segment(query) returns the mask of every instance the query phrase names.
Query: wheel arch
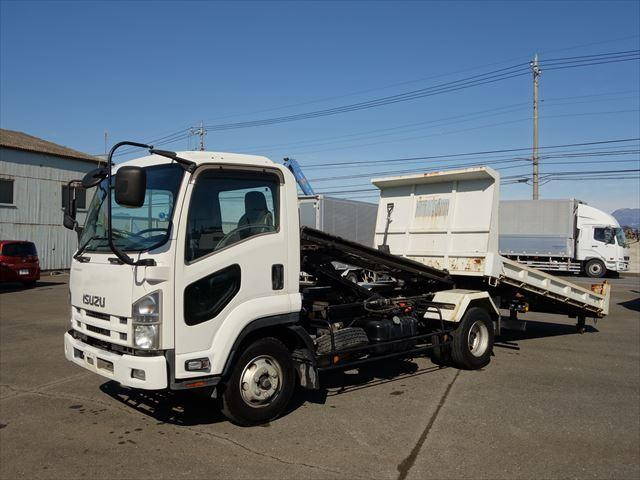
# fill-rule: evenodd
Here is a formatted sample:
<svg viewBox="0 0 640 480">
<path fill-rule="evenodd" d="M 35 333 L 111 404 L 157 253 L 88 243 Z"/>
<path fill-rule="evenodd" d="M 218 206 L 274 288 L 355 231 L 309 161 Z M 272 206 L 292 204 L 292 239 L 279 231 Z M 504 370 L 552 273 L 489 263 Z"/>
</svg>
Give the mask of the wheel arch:
<svg viewBox="0 0 640 480">
<path fill-rule="evenodd" d="M 305 347 L 313 350 L 313 344 L 311 339 L 303 328 L 298 324 L 299 320 L 299 313 L 290 313 L 259 318 L 246 325 L 236 338 L 225 362 L 222 372 L 222 378 L 228 378 L 232 370 L 235 361 L 241 354 L 245 347 L 260 338 L 273 337 L 283 342 L 287 348 L 291 351 L 298 347 Z"/>
<path fill-rule="evenodd" d="M 450 305 L 453 307 L 441 309 L 442 319 L 447 322 L 459 323 L 470 308 L 476 307 L 483 308 L 491 316 L 492 320 L 497 321 L 500 316 L 499 310 L 491 297 L 487 291 L 480 291 L 455 289 L 437 292 L 432 301 Z M 428 311 L 423 317 L 433 320 L 439 320 L 439 315 L 435 312 Z"/>
</svg>

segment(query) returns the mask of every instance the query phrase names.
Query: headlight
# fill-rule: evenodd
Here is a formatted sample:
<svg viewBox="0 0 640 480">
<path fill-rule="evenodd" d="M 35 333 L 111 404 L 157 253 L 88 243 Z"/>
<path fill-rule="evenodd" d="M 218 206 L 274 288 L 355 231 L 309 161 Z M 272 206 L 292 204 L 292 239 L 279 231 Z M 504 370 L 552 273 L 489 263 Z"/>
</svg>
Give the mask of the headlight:
<svg viewBox="0 0 640 480">
<path fill-rule="evenodd" d="M 161 318 L 161 291 L 157 291 L 143 297 L 133 304 L 133 311 L 132 320 L 135 346 L 142 349 L 155 349 L 159 347 L 160 328 Z"/>
<path fill-rule="evenodd" d="M 146 349 L 150 349 L 157 348 L 157 346 L 159 335 L 159 325 L 134 325 L 134 340 L 136 348 Z"/>
</svg>

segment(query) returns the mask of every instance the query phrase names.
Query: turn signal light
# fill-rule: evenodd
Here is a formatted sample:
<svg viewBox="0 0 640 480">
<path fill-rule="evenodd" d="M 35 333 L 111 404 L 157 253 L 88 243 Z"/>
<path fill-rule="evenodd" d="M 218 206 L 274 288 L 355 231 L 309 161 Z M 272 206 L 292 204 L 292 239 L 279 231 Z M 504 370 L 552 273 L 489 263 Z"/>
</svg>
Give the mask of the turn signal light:
<svg viewBox="0 0 640 480">
<path fill-rule="evenodd" d="M 185 363 L 185 369 L 188 371 L 210 371 L 210 360 L 207 358 L 197 358 L 199 359 L 187 360 Z"/>
</svg>

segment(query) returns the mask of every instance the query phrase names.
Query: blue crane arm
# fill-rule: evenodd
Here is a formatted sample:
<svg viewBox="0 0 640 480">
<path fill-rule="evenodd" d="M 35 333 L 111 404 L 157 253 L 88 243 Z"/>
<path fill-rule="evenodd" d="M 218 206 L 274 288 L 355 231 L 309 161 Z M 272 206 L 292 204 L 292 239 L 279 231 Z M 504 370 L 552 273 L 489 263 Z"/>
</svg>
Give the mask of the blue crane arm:
<svg viewBox="0 0 640 480">
<path fill-rule="evenodd" d="M 300 166 L 296 160 L 291 158 L 284 158 L 284 165 L 291 171 L 294 176 L 304 195 L 316 195 L 313 189 L 310 185 L 303 172 Z"/>
</svg>

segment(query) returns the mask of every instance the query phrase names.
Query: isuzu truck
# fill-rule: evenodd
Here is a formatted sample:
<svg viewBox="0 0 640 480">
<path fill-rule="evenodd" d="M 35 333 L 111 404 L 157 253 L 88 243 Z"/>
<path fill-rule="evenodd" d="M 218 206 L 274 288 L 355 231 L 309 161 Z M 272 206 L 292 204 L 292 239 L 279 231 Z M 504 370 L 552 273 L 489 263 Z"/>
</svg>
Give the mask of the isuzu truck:
<svg viewBox="0 0 640 480">
<path fill-rule="evenodd" d="M 97 188 L 83 227 L 76 223 L 74 195 L 70 195 L 64 218 L 65 227 L 77 230 L 80 242 L 70 269 L 70 325 L 63 342 L 67 360 L 127 387 L 148 390 L 206 389 L 228 418 L 241 425 L 253 425 L 274 419 L 284 411 L 296 387 L 318 389 L 320 376 L 329 371 L 354 368 L 399 357 L 413 357 L 431 352 L 438 361 L 466 369 L 484 368 L 490 361 L 495 333 L 500 332 L 500 306 L 519 308 L 518 286 L 490 281 L 492 292 L 482 283 L 460 289 L 450 272 L 404 256 L 369 247 L 308 227 L 300 227 L 296 181 L 287 168 L 264 157 L 214 152 L 168 152 L 130 141 L 114 145 L 106 167 L 92 172 L 69 187 Z M 602 317 L 608 312 L 608 286 L 604 284 L 597 291 L 564 292 L 569 300 L 557 302 L 557 310 L 575 317 L 584 325 L 585 317 Z M 343 278 L 334 266 L 335 261 L 374 270 L 395 281 L 366 287 Z M 150 155 L 114 166 L 113 152 L 124 144 L 149 149 Z M 301 270 L 314 277 L 311 284 L 299 282 Z"/>
</svg>

